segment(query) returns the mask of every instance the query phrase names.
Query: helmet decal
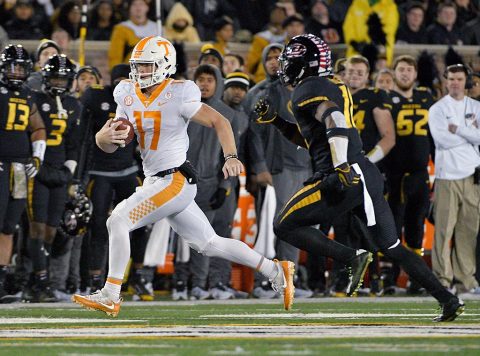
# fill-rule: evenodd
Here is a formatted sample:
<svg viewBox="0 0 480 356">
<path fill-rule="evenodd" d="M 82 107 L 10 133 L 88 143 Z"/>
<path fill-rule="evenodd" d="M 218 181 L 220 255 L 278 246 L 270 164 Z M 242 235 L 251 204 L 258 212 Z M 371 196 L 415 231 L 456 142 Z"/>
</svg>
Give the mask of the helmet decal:
<svg viewBox="0 0 480 356">
<path fill-rule="evenodd" d="M 136 83 L 141 88 L 146 88 L 162 82 L 176 72 L 176 52 L 174 47 L 171 42 L 164 38 L 159 36 L 150 36 L 139 41 L 132 52 L 130 63 L 131 68 L 130 79 Z"/>
<path fill-rule="evenodd" d="M 280 79 L 284 85 L 289 85 L 296 86 L 302 80 L 310 76 L 327 76 L 332 74 L 331 57 L 331 52 L 329 46 L 317 36 L 310 34 L 303 34 L 295 37 L 291 39 L 279 57 L 280 65 L 280 69 L 278 72 Z"/>
</svg>

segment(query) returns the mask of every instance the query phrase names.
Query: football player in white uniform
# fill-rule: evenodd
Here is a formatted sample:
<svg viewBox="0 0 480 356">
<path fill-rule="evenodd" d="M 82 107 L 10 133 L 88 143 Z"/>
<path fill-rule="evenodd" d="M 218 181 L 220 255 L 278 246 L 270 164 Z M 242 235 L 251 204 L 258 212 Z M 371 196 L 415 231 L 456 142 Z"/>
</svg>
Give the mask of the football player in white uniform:
<svg viewBox="0 0 480 356">
<path fill-rule="evenodd" d="M 73 301 L 87 308 L 102 311 L 111 316 L 117 316 L 121 305 L 120 290 L 124 274 L 130 255 L 129 232 L 140 227 L 166 218 L 174 230 L 195 249 L 204 255 L 219 257 L 254 268 L 269 278 L 273 289 L 284 295 L 284 305 L 287 310 L 292 306 L 294 291 L 293 282 L 294 264 L 289 261 L 272 261 L 259 254 L 240 241 L 218 236 L 194 200 L 196 193 L 196 176 L 193 168 L 185 158 L 189 143 L 187 128 L 190 120 L 215 129 L 224 153 L 225 160 L 223 171 L 225 178 L 239 175 L 244 169 L 238 158 L 231 125 L 225 117 L 201 101 L 200 90 L 194 82 L 187 80 L 181 81 L 170 79 L 176 69 L 176 52 L 170 41 L 158 36 L 150 36 L 139 41 L 133 51 L 130 61 L 131 69 L 130 80 L 124 80 L 115 89 L 114 96 L 118 105 L 116 117 L 127 118 L 133 125 L 141 151 L 144 172 L 146 176 L 143 186 L 127 199 L 117 205 L 107 222 L 109 237 L 109 271 L 105 287 L 93 294 L 84 296 L 76 294 L 71 297 Z M 129 130 L 115 130 L 121 124 L 112 119 L 96 134 L 96 143 L 103 151 L 111 153 L 124 144 Z"/>
</svg>

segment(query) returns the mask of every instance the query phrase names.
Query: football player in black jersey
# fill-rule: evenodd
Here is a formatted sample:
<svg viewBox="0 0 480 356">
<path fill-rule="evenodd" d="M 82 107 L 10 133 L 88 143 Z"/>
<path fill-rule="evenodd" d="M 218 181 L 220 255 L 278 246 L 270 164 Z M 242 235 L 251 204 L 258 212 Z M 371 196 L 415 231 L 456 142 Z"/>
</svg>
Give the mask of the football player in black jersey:
<svg viewBox="0 0 480 356">
<path fill-rule="evenodd" d="M 400 56 L 395 59 L 393 68 L 395 85 L 390 94 L 393 105 L 392 114 L 395 122 L 396 132 L 396 145 L 386 160 L 387 170 L 387 178 L 390 193 L 388 200 L 394 216 L 397 230 L 400 239 L 403 231 L 406 246 L 420 256 L 424 255 L 422 247 L 424 232 L 424 222 L 428 212 L 430 185 L 429 181 L 428 164 L 433 145 L 428 125 L 428 111 L 434 100 L 427 88 L 414 88 L 417 75 L 417 62 L 412 56 Z M 419 291 L 418 283 L 411 283 L 410 290 L 413 294 Z"/>
<path fill-rule="evenodd" d="M 108 154 L 101 150 L 95 143 L 95 135 L 107 122 L 115 117 L 117 105 L 113 97 L 113 90 L 120 81 L 129 77 L 130 67 L 126 64 L 119 64 L 112 69 L 111 76 L 111 85 L 107 86 L 99 85 L 93 85 L 84 92 L 80 99 L 83 105 L 82 122 L 88 126 L 85 140 L 90 150 L 86 170 L 89 174 L 87 193 L 92 200 L 93 210 L 90 236 L 88 244 L 88 260 L 91 292 L 101 289 L 104 284 L 105 264 L 108 245 L 108 234 L 106 223 L 112 204 L 116 204 L 130 196 L 141 183 L 138 173 L 139 169 L 135 159 L 136 144 L 132 143 L 112 154 Z M 130 279 L 130 285 L 141 300 L 148 301 L 153 300 L 153 292 L 146 287 L 146 275 L 149 271 L 143 268 L 143 263 L 148 236 L 144 228 L 132 231 L 131 245 L 133 268 L 133 272 Z"/>
<path fill-rule="evenodd" d="M 371 162 L 376 163 L 380 162 L 390 151 L 395 146 L 395 133 L 392 116 L 390 111 L 392 108 L 391 101 L 386 92 L 380 89 L 368 87 L 370 68 L 368 60 L 364 57 L 359 55 L 355 55 L 347 60 L 346 67 L 345 82 L 349 88 L 352 95 L 354 106 L 353 105 L 354 121 L 363 143 L 363 149 Z"/>
<path fill-rule="evenodd" d="M 8 45 L 2 52 L 0 58 L 0 303 L 9 302 L 9 297 L 4 288 L 4 282 L 11 256 L 15 228 L 25 207 L 27 192 L 27 176 L 32 178 L 37 174 L 44 157 L 46 142 L 45 127 L 36 105 L 32 99 L 32 92 L 24 84 L 33 67 L 28 52 L 20 45 Z"/>
<path fill-rule="evenodd" d="M 273 225 L 276 236 L 300 248 L 318 255 L 329 256 L 350 265 L 352 272 L 347 291 L 348 296 L 356 293 L 372 254 L 354 250 L 329 239 L 318 230 L 314 229 L 312 225 L 329 223 L 334 217 L 351 211 L 366 222 L 375 243 L 385 255 L 401 265 L 408 273 L 422 284 L 442 305 L 442 313 L 433 321 L 452 321 L 464 311 L 464 303 L 441 285 L 421 258 L 404 247 L 398 239 L 392 214 L 383 195 L 383 178 L 375 165 L 365 158 L 361 141 L 353 120 L 353 104 L 350 92 L 343 83 L 332 78 L 331 53 L 327 44 L 313 34 L 295 36 L 285 48 L 280 57 L 280 77 L 284 84 L 295 86 L 292 98 L 294 114 L 297 120 L 297 125 L 283 121 L 264 99 L 255 105 L 259 122 L 273 122 L 288 138 L 309 150 L 314 166 L 314 174 L 283 208 Z"/>
<path fill-rule="evenodd" d="M 77 100 L 68 94 L 74 78 L 76 69 L 74 64 L 64 55 L 54 55 L 46 63 L 42 69 L 43 81 L 43 90 L 35 94 L 35 100 L 46 127 L 47 134 L 45 158 L 39 174 L 28 182 L 28 188 L 27 210 L 30 222 L 30 232 L 27 241 L 27 251 L 32 261 L 34 274 L 33 285 L 24 291 L 23 300 L 30 302 L 53 302 L 57 300 L 49 284 L 47 269 L 47 260 L 45 251 L 49 252 L 64 210 L 67 193 L 67 185 L 70 181 L 77 165 L 79 140 L 80 116 L 81 108 Z"/>
</svg>

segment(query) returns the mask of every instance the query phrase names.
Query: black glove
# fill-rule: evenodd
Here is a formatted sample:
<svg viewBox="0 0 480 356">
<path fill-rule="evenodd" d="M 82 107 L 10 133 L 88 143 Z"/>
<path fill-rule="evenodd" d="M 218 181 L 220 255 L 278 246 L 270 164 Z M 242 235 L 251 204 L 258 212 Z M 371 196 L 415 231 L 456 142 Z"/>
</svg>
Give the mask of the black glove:
<svg viewBox="0 0 480 356">
<path fill-rule="evenodd" d="M 228 195 L 228 191 L 224 188 L 218 188 L 217 190 L 210 199 L 209 201 L 209 205 L 212 210 L 216 210 L 222 206 L 225 200 Z"/>
<path fill-rule="evenodd" d="M 360 175 L 356 173 L 354 169 L 347 162 L 344 163 L 336 167 L 335 170 L 337 173 L 339 179 L 343 187 L 347 188 L 351 187 L 360 183 Z"/>
<path fill-rule="evenodd" d="M 25 171 L 29 179 L 30 178 L 34 178 L 38 173 L 40 169 L 41 163 L 40 159 L 39 158 L 34 156 L 34 157 L 29 158 L 29 159 L 25 165 Z"/>
<path fill-rule="evenodd" d="M 261 124 L 265 124 L 273 122 L 277 117 L 277 113 L 276 111 L 267 98 L 260 98 L 256 103 L 254 107 L 254 113 L 256 122 Z"/>
</svg>

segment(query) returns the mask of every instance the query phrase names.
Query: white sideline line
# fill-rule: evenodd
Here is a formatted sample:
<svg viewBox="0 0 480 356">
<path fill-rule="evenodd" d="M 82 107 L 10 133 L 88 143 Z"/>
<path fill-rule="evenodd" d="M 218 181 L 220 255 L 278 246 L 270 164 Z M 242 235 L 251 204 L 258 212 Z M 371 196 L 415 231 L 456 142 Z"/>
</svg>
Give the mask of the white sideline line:
<svg viewBox="0 0 480 356">
<path fill-rule="evenodd" d="M 260 314 L 256 313 L 234 314 L 216 314 L 200 315 L 199 318 L 206 319 L 214 318 L 239 319 L 270 319 L 268 318 L 285 319 L 299 318 L 306 319 L 334 319 L 339 318 L 348 319 L 371 318 L 390 318 L 394 317 L 399 318 L 428 317 L 436 316 L 438 314 L 432 313 L 417 313 L 415 314 L 407 313 L 340 313 L 327 313 L 276 313 Z M 480 316 L 478 313 L 466 313 L 461 316 Z"/>
<path fill-rule="evenodd" d="M 146 320 L 133 320 L 110 319 L 78 318 L 50 318 L 46 317 L 28 318 L 14 317 L 10 318 L 6 317 L 0 317 L 0 325 L 11 324 L 52 324 L 61 323 L 65 324 L 88 323 L 119 323 L 142 322 L 146 322 Z"/>
<path fill-rule="evenodd" d="M 204 337 L 227 338 L 345 338 L 388 337 L 392 338 L 413 337 L 427 337 L 442 336 L 446 337 L 471 336 L 480 337 L 480 325 L 443 325 L 421 326 L 392 326 L 360 325 L 356 326 L 332 325 L 258 326 L 221 326 L 203 325 L 201 326 L 155 327 L 134 328 L 122 327 L 118 328 L 98 327 L 87 327 L 71 329 L 20 329 L 0 330 L 0 338 L 43 338 L 70 337 L 79 338 L 92 337 L 96 338 L 111 337 L 125 340 L 125 337 Z"/>
</svg>

